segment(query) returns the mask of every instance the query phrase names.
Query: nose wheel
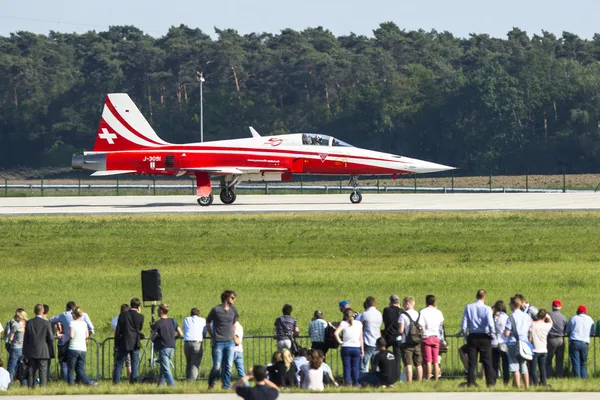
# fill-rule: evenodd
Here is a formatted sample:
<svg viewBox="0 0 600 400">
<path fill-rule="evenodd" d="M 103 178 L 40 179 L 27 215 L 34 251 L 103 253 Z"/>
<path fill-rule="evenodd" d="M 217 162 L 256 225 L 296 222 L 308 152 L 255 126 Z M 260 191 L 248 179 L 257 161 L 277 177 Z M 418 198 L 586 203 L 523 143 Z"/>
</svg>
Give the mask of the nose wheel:
<svg viewBox="0 0 600 400">
<path fill-rule="evenodd" d="M 220 199 L 223 204 L 232 204 L 235 202 L 236 198 L 236 194 L 233 188 L 223 188 L 220 193 Z"/>
<path fill-rule="evenodd" d="M 350 199 L 351 203 L 356 204 L 360 203 L 362 200 L 362 195 L 358 189 L 359 184 L 358 183 L 358 175 L 351 175 L 350 178 L 349 185 L 352 186 L 353 190 L 351 194 L 350 195 Z"/>
<path fill-rule="evenodd" d="M 212 204 L 214 199 L 214 197 L 212 193 L 208 196 L 201 196 L 197 198 L 197 201 L 199 205 L 204 206 L 208 206 Z"/>
<path fill-rule="evenodd" d="M 351 203 L 356 204 L 360 203 L 362 200 L 362 195 L 357 189 L 350 194 L 350 199 Z"/>
</svg>

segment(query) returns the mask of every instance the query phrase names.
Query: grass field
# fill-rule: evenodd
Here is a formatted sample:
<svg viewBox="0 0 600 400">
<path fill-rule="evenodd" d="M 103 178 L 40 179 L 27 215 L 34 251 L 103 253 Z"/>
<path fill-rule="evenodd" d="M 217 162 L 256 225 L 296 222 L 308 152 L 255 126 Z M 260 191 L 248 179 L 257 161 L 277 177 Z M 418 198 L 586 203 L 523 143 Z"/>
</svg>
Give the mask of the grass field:
<svg viewBox="0 0 600 400">
<path fill-rule="evenodd" d="M 49 395 L 122 394 L 148 394 L 183 393 L 188 394 L 207 393 L 205 382 L 192 384 L 185 382 L 177 382 L 174 388 L 161 387 L 157 388 L 155 384 L 133 386 L 126 384 L 115 386 L 107 382 L 101 382 L 98 387 L 78 386 L 70 387 L 64 383 L 50 383 L 48 387 L 41 389 L 37 389 L 33 392 L 26 388 L 14 388 L 7 392 L 0 392 L 0 397 L 4 395 L 16 395 L 31 396 L 32 394 Z M 487 389 L 484 384 L 477 388 L 468 389 L 458 387 L 460 382 L 455 380 L 441 380 L 437 382 L 421 382 L 410 385 L 405 383 L 398 383 L 391 388 L 381 389 L 359 389 L 348 387 L 326 388 L 325 393 L 359 393 L 367 391 L 374 392 L 453 392 L 457 391 L 464 392 L 483 391 L 506 392 L 523 392 L 525 388 L 517 389 L 499 384 L 493 388 Z M 556 391 L 569 392 L 591 392 L 598 391 L 599 379 L 592 379 L 585 381 L 570 379 L 550 380 L 551 387 L 530 387 L 529 391 L 537 391 L 552 392 Z M 301 390 L 282 389 L 282 393 L 290 393 L 301 392 Z M 225 393 L 223 389 L 218 388 L 210 393 Z"/>
<path fill-rule="evenodd" d="M 1 284 L 0 321 L 5 322 L 17 307 L 25 307 L 30 314 L 37 302 L 50 304 L 52 315 L 61 313 L 67 300 L 76 300 L 91 317 L 97 329 L 96 338 L 100 340 L 111 336 L 110 320 L 117 314 L 120 304 L 135 296 L 141 297 L 140 270 L 154 268 L 161 269 L 164 300 L 171 305 L 171 315 L 180 322 L 193 306 L 199 307 L 204 315 L 217 303 L 222 290 L 232 288 L 238 292 L 237 306 L 247 335 L 270 335 L 283 303 L 291 303 L 304 334 L 314 309 L 322 309 L 329 320 L 339 320 L 338 301 L 346 299 L 358 310 L 367 295 L 376 296 L 380 310 L 391 293 L 416 296 L 420 308 L 427 294 L 434 293 L 446 318 L 447 333 L 458 332 L 464 304 L 473 301 L 477 288 L 487 288 L 490 302 L 523 292 L 535 306 L 549 308 L 552 299 L 561 298 L 566 316 L 572 315 L 579 304 L 585 304 L 594 320 L 600 317 L 600 309 L 597 241 L 600 236 L 600 214 L 583 212 L 544 212 L 540 213 L 382 213 L 116 216 L 34 217 L 0 218 L 0 236 Z M 118 387 L 103 384 L 100 388 L 70 388 L 56 384 L 46 390 L 46 394 L 81 393 L 161 393 L 154 386 Z M 598 379 L 583 383 L 569 380 L 554 382 L 552 390 L 597 390 Z M 410 387 L 399 385 L 393 390 L 456 391 L 456 381 Z M 175 392 L 194 393 L 205 388 L 204 384 L 179 386 Z M 149 311 L 147 307 L 143 311 L 149 322 Z"/>
<path fill-rule="evenodd" d="M 600 236 L 600 213 L 543 213 L 387 214 L 381 213 L 353 214 L 130 216 L 26 217 L 0 219 L 0 249 L 3 300 L 0 304 L 0 319 L 5 322 L 17 307 L 24 307 L 30 312 L 37 301 L 51 305 L 51 315 L 62 311 L 67 300 L 74 300 L 89 313 L 97 327 L 97 338 L 110 336 L 110 319 L 117 314 L 120 304 L 135 296 L 141 297 L 140 270 L 154 268 L 161 269 L 164 301 L 171 305 L 172 316 L 180 321 L 195 305 L 205 314 L 217 303 L 222 290 L 233 287 L 238 293 L 237 305 L 247 334 L 271 334 L 274 321 L 284 303 L 291 303 L 304 333 L 314 309 L 322 309 L 329 320 L 338 320 L 337 302 L 346 298 L 358 310 L 367 295 L 376 296 L 382 309 L 391 293 L 416 296 L 419 308 L 429 292 L 437 295 L 439 307 L 446 316 L 448 332 L 457 332 L 464 304 L 471 301 L 480 286 L 488 290 L 490 302 L 522 292 L 537 307 L 548 307 L 553 299 L 561 298 L 566 314 L 572 314 L 579 304 L 586 304 L 593 317 L 600 316 L 600 309 L 597 241 Z"/>
</svg>

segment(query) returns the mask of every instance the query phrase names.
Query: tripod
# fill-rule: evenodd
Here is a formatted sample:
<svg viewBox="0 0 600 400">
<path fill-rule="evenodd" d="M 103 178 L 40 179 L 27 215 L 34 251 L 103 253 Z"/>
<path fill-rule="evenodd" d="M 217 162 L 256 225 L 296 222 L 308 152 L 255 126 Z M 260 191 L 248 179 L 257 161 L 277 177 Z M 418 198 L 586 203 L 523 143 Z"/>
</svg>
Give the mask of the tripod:
<svg viewBox="0 0 600 400">
<path fill-rule="evenodd" d="M 151 310 L 151 320 L 150 327 L 151 329 L 150 340 L 146 341 L 146 343 L 140 355 L 140 361 L 144 360 L 148 352 L 148 348 L 150 348 L 149 354 L 150 352 L 149 365 L 149 370 L 151 371 L 151 375 L 155 375 L 153 369 L 154 371 L 155 364 L 157 364 L 155 356 L 155 351 L 153 339 L 153 334 L 155 321 L 156 301 L 153 301 L 150 306 Z"/>
</svg>

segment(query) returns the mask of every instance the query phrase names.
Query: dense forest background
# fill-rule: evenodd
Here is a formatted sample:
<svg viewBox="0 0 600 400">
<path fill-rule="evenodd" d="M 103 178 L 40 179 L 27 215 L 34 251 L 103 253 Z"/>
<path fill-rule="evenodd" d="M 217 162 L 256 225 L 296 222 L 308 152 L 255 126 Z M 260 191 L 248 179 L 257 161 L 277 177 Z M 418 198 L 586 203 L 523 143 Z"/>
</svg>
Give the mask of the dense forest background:
<svg viewBox="0 0 600 400">
<path fill-rule="evenodd" d="M 249 124 L 265 135 L 292 132 L 326 132 L 357 146 L 396 153 L 456 166 L 467 174 L 508 173 L 597 172 L 600 147 L 600 34 L 588 41 L 566 31 L 561 37 L 545 32 L 531 36 L 515 27 L 504 40 L 477 33 L 462 39 L 447 32 L 403 31 L 393 23 L 382 23 L 371 37 L 353 35 L 337 37 L 322 27 L 297 31 L 286 29 L 279 34 L 259 33 L 240 35 L 236 31 L 215 29 L 215 38 L 186 26 L 173 27 L 161 38 L 154 38 L 131 26 L 112 26 L 108 31 L 71 34 L 52 32 L 46 36 L 21 31 L 0 39 L 0 168 L 54 166 L 70 166 L 70 154 L 92 147 L 106 92 L 128 92 L 164 140 L 177 143 L 199 141 L 199 86 L 197 70 L 204 74 L 204 140 L 247 137 Z"/>
</svg>

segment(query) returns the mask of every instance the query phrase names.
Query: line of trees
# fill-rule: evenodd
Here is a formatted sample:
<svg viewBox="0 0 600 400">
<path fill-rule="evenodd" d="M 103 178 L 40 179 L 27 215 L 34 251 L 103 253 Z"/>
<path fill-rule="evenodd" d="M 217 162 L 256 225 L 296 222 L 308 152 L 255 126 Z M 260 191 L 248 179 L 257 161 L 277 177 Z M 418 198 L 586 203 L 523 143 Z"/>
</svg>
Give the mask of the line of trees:
<svg viewBox="0 0 600 400">
<path fill-rule="evenodd" d="M 205 140 L 248 137 L 247 125 L 252 125 L 265 135 L 292 132 L 326 132 L 357 146 L 391 152 L 457 166 L 470 173 L 552 173 L 564 170 L 573 173 L 596 172 L 600 147 L 600 34 L 588 41 L 566 31 L 561 38 L 546 32 L 531 37 L 515 27 L 504 40 L 477 33 L 462 39 L 447 32 L 405 31 L 393 23 L 382 23 L 371 37 L 352 35 L 337 37 L 322 27 L 297 31 L 286 29 L 277 34 L 261 33 L 242 35 L 231 29 L 216 29 L 216 38 L 186 26 L 173 27 L 162 37 L 155 39 L 133 26 L 112 26 L 108 31 L 73 34 L 54 32 L 44 36 L 22 31 L 0 38 L 0 168 L 69 165 L 71 153 L 91 148 L 106 92 L 128 92 L 164 139 L 176 143 L 199 141 L 199 91 L 197 71 L 204 73 L 204 106 Z"/>
</svg>

